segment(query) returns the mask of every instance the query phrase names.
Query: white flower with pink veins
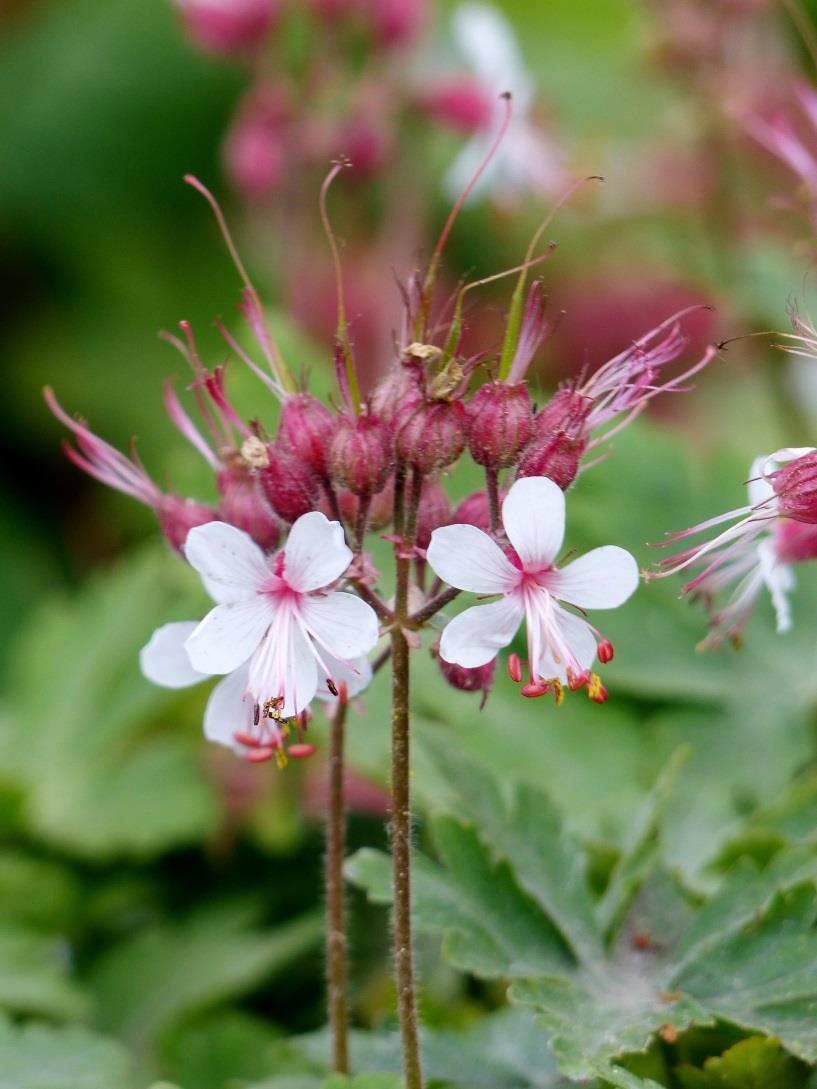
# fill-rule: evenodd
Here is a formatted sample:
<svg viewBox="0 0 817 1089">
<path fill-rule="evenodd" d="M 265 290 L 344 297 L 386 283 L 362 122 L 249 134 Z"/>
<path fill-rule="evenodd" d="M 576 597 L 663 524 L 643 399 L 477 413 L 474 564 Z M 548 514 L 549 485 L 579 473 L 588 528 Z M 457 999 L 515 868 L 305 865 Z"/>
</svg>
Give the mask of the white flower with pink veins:
<svg viewBox="0 0 817 1089">
<path fill-rule="evenodd" d="M 197 570 L 216 605 L 201 622 L 168 624 L 157 630 L 139 657 L 144 674 L 155 683 L 171 688 L 188 686 L 215 674 L 228 674 L 213 690 L 205 715 L 204 732 L 209 739 L 242 750 L 253 737 L 260 747 L 279 747 L 279 723 L 303 713 L 314 698 L 333 698 L 342 683 L 351 697 L 367 686 L 372 672 L 365 656 L 378 640 L 378 621 L 372 608 L 355 595 L 330 589 L 348 568 L 353 556 L 344 541 L 342 527 L 318 512 L 309 512 L 294 522 L 284 549 L 268 558 L 246 533 L 222 522 L 212 522 L 189 531 L 184 552 L 191 566 Z"/>
<path fill-rule="evenodd" d="M 527 477 L 514 482 L 502 506 L 503 527 L 511 547 L 504 551 L 491 537 L 474 526 L 458 524 L 435 529 L 426 557 L 437 576 L 457 588 L 484 595 L 501 595 L 498 601 L 468 608 L 445 627 L 439 650 L 443 660 L 471 669 L 488 663 L 511 641 L 523 619 L 527 628 L 529 680 L 522 692 L 533 697 L 552 690 L 560 697 L 563 683 L 575 689 L 586 685 L 591 698 L 606 699 L 606 692 L 590 669 L 597 655 L 603 663 L 612 659 L 612 645 L 583 617 L 567 609 L 611 609 L 624 603 L 638 586 L 638 567 L 632 554 L 617 546 L 599 547 L 559 569 L 554 562 L 562 545 L 565 522 L 565 500 L 563 491 L 547 477 Z"/>
</svg>

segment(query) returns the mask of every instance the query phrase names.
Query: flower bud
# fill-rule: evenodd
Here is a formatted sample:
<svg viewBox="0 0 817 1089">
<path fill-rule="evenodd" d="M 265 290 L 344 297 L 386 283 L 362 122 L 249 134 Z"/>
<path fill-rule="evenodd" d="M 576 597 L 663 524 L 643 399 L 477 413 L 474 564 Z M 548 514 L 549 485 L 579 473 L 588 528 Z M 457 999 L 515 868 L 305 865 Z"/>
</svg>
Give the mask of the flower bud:
<svg viewBox="0 0 817 1089">
<path fill-rule="evenodd" d="M 369 508 L 366 529 L 371 532 L 375 532 L 384 528 L 392 521 L 394 504 L 394 489 L 392 476 L 383 490 L 372 497 Z M 354 527 L 357 522 L 360 498 L 351 492 L 346 490 L 339 492 L 338 499 L 343 519 L 348 526 Z"/>
<path fill-rule="evenodd" d="M 488 496 L 485 489 L 474 493 L 462 500 L 455 510 L 451 518 L 450 524 L 469 524 L 481 529 L 484 533 L 489 533 L 491 529 L 490 508 Z M 500 494 L 500 502 L 504 495 Z"/>
<path fill-rule="evenodd" d="M 573 388 L 565 387 L 558 390 L 547 404 L 535 414 L 533 434 L 535 438 L 543 438 L 555 431 L 563 431 L 571 435 L 579 434 L 592 407 L 592 401 Z"/>
<path fill-rule="evenodd" d="M 288 398 L 282 408 L 277 439 L 278 443 L 304 462 L 320 477 L 327 476 L 327 452 L 335 428 L 336 418 L 329 409 L 309 393 L 303 392 Z"/>
<path fill-rule="evenodd" d="M 817 522 L 817 451 L 812 451 L 793 460 L 770 474 L 769 479 L 772 483 L 778 500 L 778 509 L 783 516 L 802 522 L 813 523 Z"/>
<path fill-rule="evenodd" d="M 232 468 L 221 471 L 217 481 L 221 499 L 217 513 L 221 519 L 249 534 L 264 551 L 274 549 L 279 542 L 281 525 L 263 492 L 258 477 L 241 468 Z"/>
<path fill-rule="evenodd" d="M 426 15 L 426 0 L 369 0 L 368 12 L 375 39 L 384 48 L 403 47 L 411 43 L 420 34 Z"/>
<path fill-rule="evenodd" d="M 420 403 L 423 397 L 420 385 L 423 373 L 415 366 L 402 364 L 392 368 L 374 389 L 371 398 L 371 406 L 374 413 L 386 423 L 392 423 L 399 414 L 405 413 Z"/>
<path fill-rule="evenodd" d="M 187 34 L 194 44 L 208 52 L 224 55 L 246 52 L 261 44 L 271 27 L 279 7 L 279 0 L 176 0 L 176 5 L 181 15 Z"/>
<path fill-rule="evenodd" d="M 452 687 L 467 692 L 482 691 L 483 695 L 480 707 L 484 706 L 493 685 L 496 663 L 496 657 L 481 667 L 469 668 L 447 662 L 443 658 L 438 658 L 441 671 L 443 676 Z"/>
<path fill-rule="evenodd" d="M 500 382 L 491 382 L 482 386 L 475 394 L 468 406 L 469 424 L 468 444 L 473 460 L 489 469 L 498 470 L 513 465 L 531 438 L 533 427 L 532 407 L 526 387 L 522 383 L 511 385 Z"/>
<path fill-rule="evenodd" d="M 188 534 L 192 528 L 216 520 L 218 516 L 217 512 L 211 508 L 192 500 L 172 495 L 163 495 L 155 508 L 161 531 L 172 547 L 181 553 Z"/>
<path fill-rule="evenodd" d="M 517 468 L 517 477 L 542 476 L 550 478 L 563 490 L 567 490 L 576 478 L 581 460 L 586 448 L 586 440 L 572 438 L 562 431 L 558 431 L 541 439 L 535 439 L 524 452 Z"/>
<path fill-rule="evenodd" d="M 320 490 L 317 477 L 310 467 L 277 443 L 267 447 L 269 458 L 269 465 L 259 471 L 258 478 L 265 495 L 276 514 L 286 522 L 291 523 L 304 514 L 317 508 Z"/>
<path fill-rule="evenodd" d="M 336 423 L 336 429 L 329 447 L 328 460 L 329 472 L 332 479 L 358 496 L 377 494 L 383 490 L 393 467 L 393 457 L 389 428 L 374 414 L 366 414 L 357 417 L 341 416 Z"/>
<path fill-rule="evenodd" d="M 421 106 L 432 119 L 463 133 L 470 134 L 487 129 L 491 124 L 495 111 L 495 102 L 493 97 L 489 94 L 472 78 L 466 75 L 447 79 L 433 86 L 424 93 Z"/>
<path fill-rule="evenodd" d="M 789 564 L 811 560 L 817 558 L 817 526 L 797 521 L 785 519 L 776 521 L 774 527 L 774 549 L 776 557 L 780 563 Z"/>
<path fill-rule="evenodd" d="M 436 529 L 451 523 L 451 507 L 447 494 L 438 481 L 431 480 L 424 483 L 422 490 L 417 519 L 415 538 L 415 544 L 421 549 L 426 550 L 430 544 L 431 534 Z"/>
<path fill-rule="evenodd" d="M 468 417 L 462 402 L 435 401 L 421 404 L 408 413 L 398 431 L 396 439 L 396 451 L 399 458 L 423 474 L 438 472 L 456 461 L 463 451 L 466 441 Z"/>
<path fill-rule="evenodd" d="M 224 163 L 227 174 L 235 190 L 247 201 L 259 203 L 269 199 L 277 192 L 283 179 L 286 165 L 286 147 L 282 132 L 271 128 L 256 117 L 238 118 L 228 134 L 224 149 Z"/>
</svg>

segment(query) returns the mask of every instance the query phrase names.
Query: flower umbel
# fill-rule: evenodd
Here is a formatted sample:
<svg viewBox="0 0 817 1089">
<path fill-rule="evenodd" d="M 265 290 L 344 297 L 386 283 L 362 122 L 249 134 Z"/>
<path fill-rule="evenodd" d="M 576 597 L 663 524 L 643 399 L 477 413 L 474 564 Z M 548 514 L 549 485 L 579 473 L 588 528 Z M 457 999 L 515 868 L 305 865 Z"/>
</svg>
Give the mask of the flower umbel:
<svg viewBox="0 0 817 1089">
<path fill-rule="evenodd" d="M 572 689 L 586 687 L 591 698 L 603 701 L 607 693 L 590 668 L 602 645 L 601 659 L 610 661 L 612 647 L 586 619 L 564 607 L 613 609 L 627 600 L 638 586 L 638 568 L 631 554 L 615 545 L 597 548 L 561 569 L 554 562 L 562 544 L 565 519 L 565 495 L 555 482 L 543 477 L 528 477 L 515 482 L 502 506 L 502 523 L 511 548 L 504 551 L 493 539 L 473 525 L 451 525 L 433 532 L 427 560 L 438 576 L 458 588 L 481 594 L 502 595 L 497 601 L 467 609 L 448 624 L 440 641 L 440 657 L 446 661 L 469 669 L 488 664 L 500 648 L 509 644 L 523 619 L 527 628 L 529 681 L 522 688 L 523 695 L 538 696 L 553 690 L 559 699 L 564 683 Z"/>
</svg>

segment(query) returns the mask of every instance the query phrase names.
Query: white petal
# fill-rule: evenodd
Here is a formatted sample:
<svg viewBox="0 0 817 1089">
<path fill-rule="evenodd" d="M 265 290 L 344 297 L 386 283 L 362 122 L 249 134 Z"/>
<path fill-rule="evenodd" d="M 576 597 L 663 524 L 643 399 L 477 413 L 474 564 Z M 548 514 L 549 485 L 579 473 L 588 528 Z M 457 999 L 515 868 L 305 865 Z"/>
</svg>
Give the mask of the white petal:
<svg viewBox="0 0 817 1089">
<path fill-rule="evenodd" d="M 257 648 L 273 619 L 273 613 L 268 603 L 262 598 L 256 597 L 250 600 L 219 605 L 208 613 L 187 640 L 185 644 L 192 666 L 201 673 L 212 674 L 229 673 L 245 662 Z"/>
<path fill-rule="evenodd" d="M 553 580 L 552 591 L 557 598 L 580 608 L 599 609 L 615 608 L 624 603 L 637 588 L 639 579 L 638 566 L 633 556 L 621 547 L 609 545 L 594 549 L 563 568 Z"/>
<path fill-rule="evenodd" d="M 235 602 L 252 596 L 269 575 L 268 564 L 261 550 L 246 533 L 226 523 L 215 521 L 190 529 L 184 547 L 185 558 L 202 577 L 206 589 L 217 603 L 224 604 Z"/>
<path fill-rule="evenodd" d="M 324 596 L 307 596 L 302 599 L 300 607 L 301 620 L 309 634 L 318 645 L 319 651 L 324 650 L 334 657 L 348 661 L 368 653 L 378 640 L 378 621 L 374 609 L 353 594 L 341 592 L 334 592 Z"/>
<path fill-rule="evenodd" d="M 372 669 L 368 658 L 364 657 L 355 658 L 346 663 L 326 654 L 324 661 L 330 671 L 330 676 L 335 686 L 339 687 L 341 682 L 346 684 L 348 698 L 353 698 L 368 687 L 372 678 Z M 336 699 L 335 695 L 330 692 L 324 681 L 317 686 L 316 698 L 328 702 Z"/>
<path fill-rule="evenodd" d="M 281 610 L 267 634 L 253 656 L 249 666 L 249 688 L 256 700 L 262 703 L 268 699 L 284 697 L 281 713 L 284 717 L 290 717 L 304 711 L 315 695 L 318 682 L 318 670 L 313 645 L 300 629 L 292 612 Z"/>
<path fill-rule="evenodd" d="M 472 592 L 489 594 L 504 593 L 519 581 L 520 573 L 510 562 L 495 542 L 486 534 L 475 526 L 464 524 L 456 524 L 439 528 L 433 531 L 427 554 L 428 561 L 437 576 L 454 587 Z"/>
<path fill-rule="evenodd" d="M 241 752 L 245 751 L 242 745 L 235 742 L 233 735 L 236 731 L 251 732 L 253 727 L 254 705 L 252 698 L 247 692 L 248 672 L 244 666 L 225 676 L 214 688 L 207 703 L 204 719 L 204 733 L 207 739 Z"/>
<path fill-rule="evenodd" d="M 516 481 L 512 486 L 503 504 L 502 514 L 504 528 L 511 543 L 525 566 L 533 571 L 553 562 L 562 544 L 565 522 L 565 500 L 563 491 L 551 479 L 544 477 L 527 477 Z"/>
<path fill-rule="evenodd" d="M 338 579 L 347 569 L 352 559 L 352 552 L 345 543 L 343 529 L 339 522 L 328 520 L 322 513 L 315 511 L 303 515 L 293 524 L 284 550 L 285 558 L 284 578 L 293 589 L 303 592 L 324 588 Z"/>
<path fill-rule="evenodd" d="M 469 668 L 473 668 L 486 664 L 494 658 L 499 650 L 510 643 L 523 616 L 523 606 L 513 595 L 496 602 L 472 607 L 452 619 L 441 634 L 440 655 L 445 661 Z"/>
<path fill-rule="evenodd" d="M 185 642 L 198 625 L 197 621 L 170 623 L 156 629 L 147 644 L 141 649 L 139 658 L 141 670 L 144 676 L 153 683 L 166 688 L 184 688 L 202 681 L 205 675 L 193 669 L 185 647 Z"/>
<path fill-rule="evenodd" d="M 520 98 L 520 108 L 524 108 L 524 98 L 530 94 L 528 77 L 511 25 L 498 9 L 491 4 L 472 2 L 460 5 L 455 11 L 452 20 L 452 29 L 457 46 L 469 65 L 497 95 L 506 90 L 513 92 L 514 102 Z"/>
<path fill-rule="evenodd" d="M 567 664 L 573 668 L 578 667 L 578 671 L 589 669 L 596 657 L 596 639 L 588 623 L 581 618 L 562 609 L 557 605 L 555 609 L 555 619 L 562 637 L 575 661 L 575 665 L 562 661 L 556 662 L 550 651 L 545 650 L 538 663 L 537 673 L 546 680 L 555 677 L 564 683 L 567 682 Z"/>
<path fill-rule="evenodd" d="M 772 543 L 764 540 L 758 547 L 758 552 L 762 576 L 771 596 L 777 619 L 776 629 L 779 634 L 790 630 L 792 624 L 791 609 L 788 596 L 795 584 L 794 576 L 789 565 L 781 563 L 777 560 Z"/>
</svg>

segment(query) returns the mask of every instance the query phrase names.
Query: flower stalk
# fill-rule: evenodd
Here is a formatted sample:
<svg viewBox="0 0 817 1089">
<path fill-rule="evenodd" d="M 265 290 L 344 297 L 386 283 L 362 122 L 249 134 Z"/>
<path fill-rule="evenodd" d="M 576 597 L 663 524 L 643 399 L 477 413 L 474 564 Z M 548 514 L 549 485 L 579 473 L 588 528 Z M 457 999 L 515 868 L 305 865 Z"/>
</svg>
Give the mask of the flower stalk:
<svg viewBox="0 0 817 1089">
<path fill-rule="evenodd" d="M 346 823 L 344 751 L 348 696 L 346 685 L 342 682 L 335 711 L 331 719 L 329 761 L 329 799 L 326 834 L 326 936 L 327 1000 L 332 1052 L 332 1070 L 343 1075 L 349 1072 L 348 1027 L 348 944 L 343 877 L 343 869 L 346 847 Z"/>
</svg>

